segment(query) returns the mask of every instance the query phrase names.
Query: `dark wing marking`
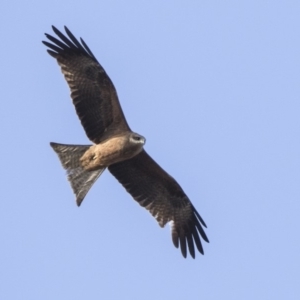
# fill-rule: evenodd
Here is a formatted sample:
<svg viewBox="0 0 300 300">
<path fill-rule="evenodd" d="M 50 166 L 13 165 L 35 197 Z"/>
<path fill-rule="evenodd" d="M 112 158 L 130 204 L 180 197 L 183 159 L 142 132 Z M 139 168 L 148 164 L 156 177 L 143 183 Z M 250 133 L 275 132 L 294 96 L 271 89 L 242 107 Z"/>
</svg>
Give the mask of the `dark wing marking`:
<svg viewBox="0 0 300 300">
<path fill-rule="evenodd" d="M 131 159 L 118 163 L 112 165 L 108 167 L 109 170 L 141 206 L 145 207 L 156 219 L 162 228 L 167 222 L 171 222 L 172 234 L 172 239 L 174 244 L 177 249 L 180 244 L 182 255 L 186 258 L 187 252 L 187 246 L 192 257 L 195 258 L 195 253 L 194 244 L 200 253 L 204 254 L 203 248 L 200 239 L 199 234 L 205 242 L 209 242 L 202 226 L 206 227 L 205 223 L 177 182 L 169 175 L 143 150 L 141 153 Z"/>
<path fill-rule="evenodd" d="M 100 65 L 91 51 L 81 38 L 81 44 L 65 26 L 66 36 L 53 26 L 53 30 L 60 39 L 60 40 L 48 34 L 44 34 L 52 43 L 45 41 L 42 42 L 49 48 L 48 53 L 52 56 L 57 59 L 58 63 L 61 67 L 63 73 L 71 90 L 71 95 L 77 114 L 88 137 L 91 140 L 96 144 L 104 140 L 111 135 L 130 130 L 121 108 L 116 91 L 112 82 L 101 65 Z"/>
</svg>

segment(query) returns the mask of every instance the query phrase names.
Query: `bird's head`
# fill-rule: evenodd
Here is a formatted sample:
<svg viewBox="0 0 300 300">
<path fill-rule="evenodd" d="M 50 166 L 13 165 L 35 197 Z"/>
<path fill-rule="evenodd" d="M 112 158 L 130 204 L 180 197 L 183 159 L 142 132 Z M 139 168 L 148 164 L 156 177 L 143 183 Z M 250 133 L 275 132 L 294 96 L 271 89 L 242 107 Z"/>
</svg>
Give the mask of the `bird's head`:
<svg viewBox="0 0 300 300">
<path fill-rule="evenodd" d="M 145 145 L 146 141 L 146 139 L 142 136 L 136 133 L 131 133 L 130 137 L 129 138 L 131 143 L 135 144 L 139 144 L 141 146 Z"/>
</svg>

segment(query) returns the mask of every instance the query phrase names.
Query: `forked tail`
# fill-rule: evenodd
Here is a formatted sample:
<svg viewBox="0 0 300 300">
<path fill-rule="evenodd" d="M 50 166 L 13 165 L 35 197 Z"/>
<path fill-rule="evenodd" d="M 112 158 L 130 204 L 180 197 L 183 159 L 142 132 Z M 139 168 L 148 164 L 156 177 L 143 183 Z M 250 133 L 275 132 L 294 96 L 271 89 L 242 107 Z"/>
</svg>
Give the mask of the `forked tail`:
<svg viewBox="0 0 300 300">
<path fill-rule="evenodd" d="M 105 168 L 92 171 L 87 171 L 81 166 L 80 159 L 85 152 L 90 148 L 90 145 L 68 145 L 55 143 L 51 142 L 50 145 L 58 155 L 62 165 L 65 170 L 67 171 L 68 179 L 76 196 L 76 202 L 79 207 L 91 187 L 97 179 L 102 173 L 105 169 Z"/>
</svg>

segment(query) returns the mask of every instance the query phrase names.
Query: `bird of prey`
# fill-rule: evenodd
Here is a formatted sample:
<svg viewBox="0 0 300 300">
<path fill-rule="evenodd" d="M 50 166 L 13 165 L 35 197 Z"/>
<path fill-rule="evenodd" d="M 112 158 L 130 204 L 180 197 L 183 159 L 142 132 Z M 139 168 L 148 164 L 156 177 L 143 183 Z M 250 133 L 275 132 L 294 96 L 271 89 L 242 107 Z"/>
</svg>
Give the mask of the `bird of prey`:
<svg viewBox="0 0 300 300">
<path fill-rule="evenodd" d="M 206 224 L 178 183 L 151 158 L 144 149 L 145 140 L 143 136 L 132 131 L 127 123 L 119 102 L 116 90 L 112 82 L 83 39 L 77 40 L 67 27 L 65 27 L 66 36 L 52 25 L 53 30 L 57 37 L 45 34 L 49 41 L 42 41 L 48 48 L 48 53 L 57 60 L 71 91 L 71 97 L 78 116 L 88 138 L 92 141 L 94 145 L 70 145 L 54 143 L 49 143 L 59 157 L 63 167 L 67 172 L 68 179 L 76 196 L 77 204 L 79 207 L 90 188 L 106 168 L 124 187 L 139 204 L 147 209 L 158 222 L 161 227 L 170 222 L 172 238 L 175 248 L 180 246 L 183 257 L 187 257 L 187 247 L 191 256 L 195 259 L 195 246 L 201 254 L 204 254 L 200 236 L 204 241 L 209 242 L 203 228 Z"/>
</svg>

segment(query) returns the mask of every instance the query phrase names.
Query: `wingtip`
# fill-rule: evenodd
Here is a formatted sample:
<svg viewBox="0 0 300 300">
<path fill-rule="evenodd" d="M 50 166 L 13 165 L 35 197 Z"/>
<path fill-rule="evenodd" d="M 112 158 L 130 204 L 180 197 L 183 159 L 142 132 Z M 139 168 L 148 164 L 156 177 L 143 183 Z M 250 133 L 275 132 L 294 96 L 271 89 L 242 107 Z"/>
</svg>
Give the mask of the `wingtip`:
<svg viewBox="0 0 300 300">
<path fill-rule="evenodd" d="M 179 242 L 178 235 L 174 229 L 172 227 L 172 231 L 171 235 L 173 244 L 177 249 L 179 246 Z"/>
<path fill-rule="evenodd" d="M 55 33 L 59 36 L 62 35 L 61 31 L 58 29 L 53 25 L 52 24 L 52 29 L 54 33 Z"/>
<path fill-rule="evenodd" d="M 206 224 L 198 212 L 192 204 L 192 208 L 195 214 L 199 220 L 202 225 L 206 228 L 207 228 L 207 225 Z"/>
<path fill-rule="evenodd" d="M 54 25 L 51 25 L 51 27 L 54 33 L 55 31 L 55 34 L 58 30 Z"/>
<path fill-rule="evenodd" d="M 71 32 L 70 31 L 66 25 L 64 25 L 65 32 L 67 33 Z"/>
<path fill-rule="evenodd" d="M 51 50 L 47 50 L 48 54 L 54 58 L 56 59 L 57 57 L 57 53 Z"/>
<path fill-rule="evenodd" d="M 184 251 L 181 247 L 181 252 L 183 257 L 186 259 L 187 257 L 187 253 L 185 252 Z"/>
<path fill-rule="evenodd" d="M 203 239 L 208 243 L 210 243 L 209 239 L 208 239 L 206 235 L 206 239 Z"/>
</svg>

